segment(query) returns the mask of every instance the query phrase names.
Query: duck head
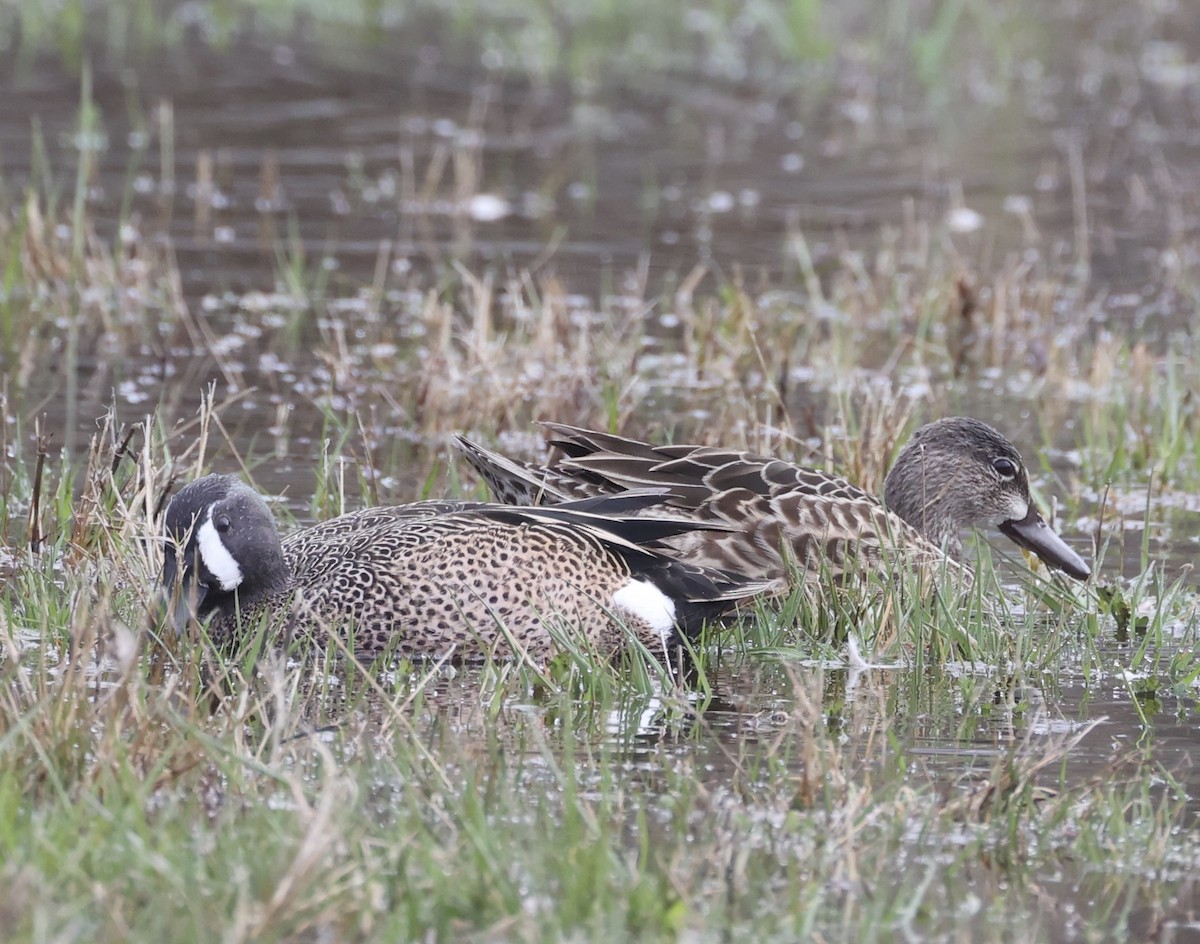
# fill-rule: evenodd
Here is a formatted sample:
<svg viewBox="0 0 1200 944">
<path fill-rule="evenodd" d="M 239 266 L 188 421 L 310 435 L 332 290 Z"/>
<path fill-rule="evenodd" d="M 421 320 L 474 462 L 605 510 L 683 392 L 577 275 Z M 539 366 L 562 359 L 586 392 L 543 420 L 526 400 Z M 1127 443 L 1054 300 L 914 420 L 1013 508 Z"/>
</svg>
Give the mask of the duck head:
<svg viewBox="0 0 1200 944">
<path fill-rule="evenodd" d="M 183 633 L 191 619 L 202 620 L 215 611 L 237 605 L 248 606 L 261 597 L 287 584 L 290 575 L 282 553 L 279 537 L 270 511 L 262 497 L 234 475 L 209 474 L 189 484 L 173 497 L 167 508 L 164 525 L 165 551 L 159 589 L 165 600 L 174 602 L 173 621 L 177 630 Z"/>
<path fill-rule="evenodd" d="M 938 420 L 919 429 L 901 451 L 885 482 L 884 499 L 885 505 L 932 541 L 957 556 L 962 551 L 958 532 L 964 527 L 996 528 L 1050 566 L 1082 581 L 1092 574 L 1089 565 L 1056 534 L 1041 515 L 1030 494 L 1028 471 L 1013 444 L 992 426 L 972 418 L 954 417 Z"/>
</svg>

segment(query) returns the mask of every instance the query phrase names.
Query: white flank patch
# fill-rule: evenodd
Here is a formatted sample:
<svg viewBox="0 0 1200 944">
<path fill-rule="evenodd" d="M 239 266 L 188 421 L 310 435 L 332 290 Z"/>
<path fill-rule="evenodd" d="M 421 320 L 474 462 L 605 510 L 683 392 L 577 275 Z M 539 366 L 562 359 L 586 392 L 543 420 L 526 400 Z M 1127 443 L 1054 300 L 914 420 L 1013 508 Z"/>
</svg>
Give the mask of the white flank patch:
<svg viewBox="0 0 1200 944">
<path fill-rule="evenodd" d="M 243 572 L 238 563 L 225 546 L 212 521 L 212 508 L 210 507 L 208 517 L 197 531 L 197 542 L 201 558 L 205 566 L 218 580 L 222 589 L 226 591 L 232 590 L 239 586 L 243 579 Z"/>
<path fill-rule="evenodd" d="M 613 594 L 612 603 L 615 609 L 622 610 L 645 622 L 666 640 L 675 628 L 676 607 L 674 601 L 653 584 L 643 580 L 633 580 Z"/>
</svg>

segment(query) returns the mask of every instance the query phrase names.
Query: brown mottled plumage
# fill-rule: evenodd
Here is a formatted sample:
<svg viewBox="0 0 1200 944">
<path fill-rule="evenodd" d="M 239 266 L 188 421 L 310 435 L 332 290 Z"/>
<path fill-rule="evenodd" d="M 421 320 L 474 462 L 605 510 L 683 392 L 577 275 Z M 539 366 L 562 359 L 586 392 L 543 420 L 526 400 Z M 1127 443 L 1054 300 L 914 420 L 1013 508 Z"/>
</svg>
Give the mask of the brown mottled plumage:
<svg viewBox="0 0 1200 944">
<path fill-rule="evenodd" d="M 405 656 L 470 658 L 512 655 L 514 648 L 538 660 L 557 650 L 556 635 L 578 638 L 605 655 L 624 649 L 631 633 L 657 655 L 671 655 L 680 638 L 764 588 L 746 580 L 681 563 L 652 549 L 655 542 L 705 525 L 694 522 L 630 515 L 661 498 L 645 493 L 542 509 L 459 502 L 427 502 L 355 512 L 297 531 L 281 540 L 263 497 L 234 476 L 208 475 L 190 484 L 172 499 L 165 518 L 166 552 L 162 583 L 167 593 L 180 581 L 181 604 L 176 621 L 184 626 L 191 617 L 209 620 L 212 637 L 225 642 L 265 615 L 292 633 L 307 632 L 321 641 L 330 632 L 344 633 L 359 654 L 389 651 Z"/>
<path fill-rule="evenodd" d="M 884 502 L 838 476 L 769 457 L 711 447 L 685 445 L 657 446 L 600 432 L 551 423 L 544 424 L 563 457 L 548 467 L 516 462 L 458 436 L 459 446 L 499 500 L 529 505 L 616 494 L 635 487 L 665 489 L 669 498 L 644 514 L 676 514 L 725 525 L 731 530 L 681 533 L 664 541 L 681 560 L 779 582 L 798 569 L 810 580 L 823 571 L 835 577 L 867 571 L 893 559 L 961 572 L 959 530 L 966 527 L 995 527 L 1051 565 L 1081 580 L 1090 576 L 1090 567 L 1047 526 L 1030 496 L 1027 471 L 1014 446 L 993 427 L 971 418 L 953 417 L 923 426 L 902 450 L 885 483 Z"/>
</svg>

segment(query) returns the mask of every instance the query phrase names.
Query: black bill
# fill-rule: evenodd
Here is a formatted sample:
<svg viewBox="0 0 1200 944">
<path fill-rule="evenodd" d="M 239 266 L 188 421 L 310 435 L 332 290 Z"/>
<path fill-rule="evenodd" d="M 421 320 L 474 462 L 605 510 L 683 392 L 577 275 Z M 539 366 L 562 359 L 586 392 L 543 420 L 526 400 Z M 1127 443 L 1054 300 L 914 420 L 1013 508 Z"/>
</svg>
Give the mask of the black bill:
<svg viewBox="0 0 1200 944">
<path fill-rule="evenodd" d="M 1030 502 L 1027 515 L 1022 519 L 1006 521 L 999 526 L 999 530 L 1020 546 L 1034 553 L 1049 566 L 1059 569 L 1075 579 L 1085 580 L 1091 576 L 1090 566 L 1054 532 L 1042 517 L 1035 506 Z"/>
<path fill-rule="evenodd" d="M 185 567 L 181 576 L 179 572 L 176 553 L 167 552 L 158 588 L 159 606 L 171 613 L 171 623 L 177 633 L 182 634 L 186 632 L 191 621 L 196 618 L 205 595 L 207 588 L 195 580 L 191 568 Z"/>
</svg>

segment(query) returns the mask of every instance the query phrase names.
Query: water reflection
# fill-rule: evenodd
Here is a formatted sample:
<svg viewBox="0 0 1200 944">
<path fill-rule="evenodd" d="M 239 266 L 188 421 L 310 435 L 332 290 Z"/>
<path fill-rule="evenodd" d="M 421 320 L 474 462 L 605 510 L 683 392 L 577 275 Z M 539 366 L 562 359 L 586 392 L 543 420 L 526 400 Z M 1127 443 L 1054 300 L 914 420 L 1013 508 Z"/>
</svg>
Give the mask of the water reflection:
<svg viewBox="0 0 1200 944">
<path fill-rule="evenodd" d="M 127 198 L 140 227 L 170 235 L 191 299 L 217 289 L 241 294 L 272 282 L 277 238 L 298 238 L 312 259 L 336 258 L 337 274 L 369 283 L 385 240 L 401 266 L 439 267 L 456 258 L 535 267 L 551 243 L 554 270 L 578 291 L 593 293 L 649 256 L 650 276 L 677 277 L 700 260 L 727 274 L 734 265 L 774 277 L 797 272 L 788 234 L 803 231 L 819 268 L 848 246 L 871 246 L 882 225 L 906 226 L 914 219 L 946 219 L 950 233 L 968 237 L 985 227 L 991 255 L 1037 243 L 1048 247 L 1076 234 L 1070 162 L 1071 147 L 1088 147 L 1085 136 L 1125 129 L 1120 165 L 1105 169 L 1088 149 L 1089 269 L 1096 282 L 1137 292 L 1160 273 L 1147 247 L 1168 245 L 1174 234 L 1159 213 L 1129 214 L 1127 180 L 1134 174 L 1150 189 L 1165 185 L 1148 175 L 1159 152 L 1177 169 L 1196 159 L 1186 142 L 1187 111 L 1168 100 L 1121 103 L 1074 89 L 1063 79 L 1078 63 L 1051 58 L 1008 97 L 979 112 L 941 115 L 935 140 L 919 90 L 885 89 L 882 101 L 865 102 L 851 89 L 822 88 L 810 100 L 759 89 L 732 100 L 717 83 L 657 86 L 637 97 L 614 87 L 587 104 L 514 80 L 506 82 L 457 57 L 453 42 L 433 29 L 386 35 L 377 46 L 357 47 L 352 67 L 336 56 L 336 47 L 294 37 L 287 45 L 249 31 L 229 49 L 212 48 L 194 34 L 175 55 L 148 68 L 111 74 L 98 67 L 93 91 L 105 124 L 89 198 L 97 221 L 112 236 Z M 26 115 L 37 113 L 59 168 L 74 163 L 78 78 L 44 60 L 0 104 L 1 145 L 8 179 L 19 186 L 35 174 Z M 1068 17 L 1047 16 L 1039 26 L 1054 35 L 1075 29 Z M 823 66 L 830 73 L 864 68 L 850 60 Z M 1147 68 L 1146 81 L 1162 86 L 1163 68 Z M 1189 46 L 1163 43 L 1185 61 Z"/>
</svg>

